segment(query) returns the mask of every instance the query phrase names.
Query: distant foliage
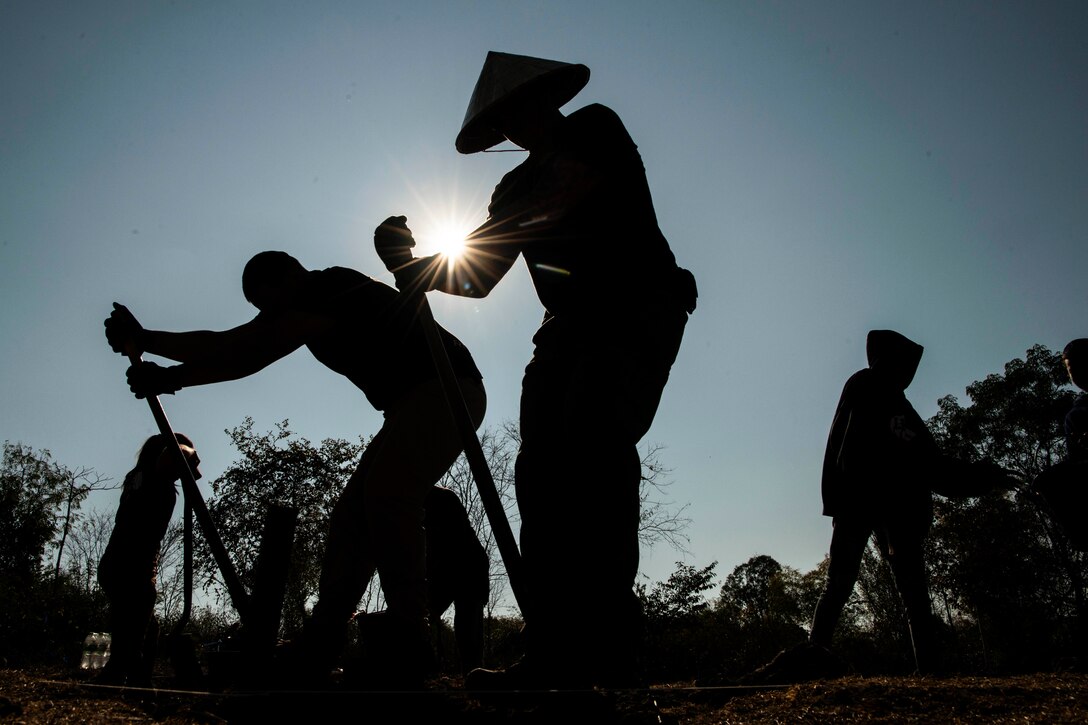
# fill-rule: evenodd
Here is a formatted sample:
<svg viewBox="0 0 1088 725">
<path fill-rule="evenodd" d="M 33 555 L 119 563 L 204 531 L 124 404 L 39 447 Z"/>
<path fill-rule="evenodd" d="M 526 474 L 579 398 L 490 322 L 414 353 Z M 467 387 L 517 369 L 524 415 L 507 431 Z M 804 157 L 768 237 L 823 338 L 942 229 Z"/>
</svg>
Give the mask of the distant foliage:
<svg viewBox="0 0 1088 725">
<path fill-rule="evenodd" d="M 81 629 L 92 619 L 101 619 L 101 599 L 95 599 L 94 590 L 85 588 L 82 581 L 61 569 L 65 544 L 73 525 L 79 521 L 79 507 L 91 490 L 105 487 L 106 482 L 91 469 L 70 469 L 54 461 L 48 449 L 37 450 L 20 443 L 5 442 L 0 470 L 0 662 L 13 663 L 71 656 Z"/>
<path fill-rule="evenodd" d="M 1028 486 L 1037 475 L 1063 458 L 1067 450 L 1061 422 L 1075 399 L 1060 354 L 1036 344 L 1023 357 L 1006 363 L 1003 374 L 993 374 L 966 387 L 968 407 L 950 396 L 940 399 L 938 414 L 928 422 L 943 450 L 968 460 L 992 462 L 1005 468 L 1020 482 L 1015 488 L 969 499 L 936 498 L 934 524 L 927 550 L 935 602 L 948 625 L 956 631 L 964 667 L 992 670 L 1031 670 L 1053 666 L 1061 658 L 1074 654 L 1076 631 L 1085 625 L 1085 582 L 1088 576 L 1084 554 L 1073 550 L 1063 532 L 1041 507 Z"/>
<path fill-rule="evenodd" d="M 770 556 L 758 555 L 735 567 L 722 584 L 716 606 L 717 615 L 733 620 L 737 626 L 736 641 L 731 647 L 732 654 L 731 670 L 744 671 L 753 669 L 770 659 L 780 650 L 798 643 L 806 636 L 805 629 L 823 583 L 822 573 L 803 575 L 793 567 L 784 566 Z"/>
<path fill-rule="evenodd" d="M 1060 353 L 1051 351 L 1041 345 L 1035 345 L 1027 351 L 1024 359 L 1015 359 L 1006 363 L 1003 374 L 992 374 L 967 386 L 966 392 L 972 403 L 964 408 L 954 396 L 945 396 L 938 401 L 939 412 L 927 422 L 944 453 L 970 461 L 991 461 L 1013 473 L 1024 483 L 1028 483 L 1044 469 L 1064 458 L 1066 447 L 1062 426 L 1066 412 L 1072 407 L 1075 394 L 1069 386 L 1067 374 Z"/>
<path fill-rule="evenodd" d="M 316 595 L 331 510 L 357 463 L 365 442 L 351 443 L 341 439 L 328 439 L 316 446 L 307 439 L 293 435 L 286 420 L 267 433 L 255 434 L 253 419 L 246 417 L 242 424 L 226 432 L 240 455 L 238 459 L 211 483 L 212 493 L 208 505 L 212 518 L 242 582 L 251 590 L 269 503 L 285 503 L 299 510 L 284 610 L 284 629 L 291 631 L 300 627 L 308 603 Z M 214 560 L 202 537 L 197 535 L 196 560 L 207 584 L 223 598 L 224 592 Z"/>
<path fill-rule="evenodd" d="M 36 580 L 40 575 L 46 549 L 58 535 L 61 511 L 68 498 L 70 471 L 53 461 L 49 450 L 36 451 L 22 444 L 5 442 L 0 470 L 0 531 L 4 532 L 0 539 L 0 576 L 11 586 L 26 585 Z"/>
<path fill-rule="evenodd" d="M 713 590 L 716 562 L 700 569 L 677 561 L 677 568 L 665 582 L 656 583 L 649 587 L 642 583 L 636 584 L 636 593 L 643 607 L 645 618 L 645 643 L 644 666 L 648 675 L 657 678 L 694 677 L 706 668 L 717 666 L 718 645 L 724 638 L 721 632 L 715 631 L 715 624 L 705 616 L 711 609 L 705 593 Z"/>
</svg>

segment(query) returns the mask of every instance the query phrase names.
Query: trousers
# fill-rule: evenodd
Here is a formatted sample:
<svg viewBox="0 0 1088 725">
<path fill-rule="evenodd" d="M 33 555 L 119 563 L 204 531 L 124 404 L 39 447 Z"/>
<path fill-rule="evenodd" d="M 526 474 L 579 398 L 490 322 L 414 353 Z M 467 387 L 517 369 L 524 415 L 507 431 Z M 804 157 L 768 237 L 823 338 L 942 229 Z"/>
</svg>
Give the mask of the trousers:
<svg viewBox="0 0 1088 725">
<path fill-rule="evenodd" d="M 378 573 L 390 617 L 409 626 L 427 626 L 426 553 L 424 517 L 427 490 L 441 479 L 463 450 L 463 444 L 437 379 L 418 386 L 386 411 L 384 425 L 366 448 L 330 516 L 330 526 L 313 618 L 316 627 L 346 627 L 374 572 Z M 459 383 L 473 424 L 479 426 L 486 408 L 486 397 L 481 381 L 463 378 Z"/>
<path fill-rule="evenodd" d="M 653 421 L 686 325 L 687 313 L 680 308 L 662 308 L 628 322 L 626 328 L 614 326 L 607 329 L 586 328 L 553 316 L 534 337 L 535 352 L 524 373 L 520 414 L 521 445 L 515 466 L 515 487 L 521 523 L 520 540 L 529 606 L 526 617 L 526 655 L 546 668 L 561 661 L 564 667 L 583 667 L 592 678 L 632 665 L 640 608 L 633 586 L 639 564 L 639 539 L 641 464 L 637 444 Z"/>
<path fill-rule="evenodd" d="M 858 517 L 835 517 L 833 526 L 827 584 L 814 613 L 809 640 L 824 647 L 830 647 L 837 623 L 858 579 L 862 558 L 870 536 L 875 535 L 882 554 L 888 562 L 907 613 L 916 665 L 920 672 L 930 671 L 935 663 L 934 624 L 923 553 L 924 533 L 917 527 L 876 524 Z"/>
</svg>

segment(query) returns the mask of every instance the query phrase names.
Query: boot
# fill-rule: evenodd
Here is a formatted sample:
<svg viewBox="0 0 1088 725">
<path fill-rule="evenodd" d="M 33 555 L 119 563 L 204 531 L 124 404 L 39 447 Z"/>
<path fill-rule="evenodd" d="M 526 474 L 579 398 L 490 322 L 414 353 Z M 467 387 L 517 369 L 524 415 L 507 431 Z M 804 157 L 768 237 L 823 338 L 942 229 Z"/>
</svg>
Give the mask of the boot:
<svg viewBox="0 0 1088 725">
<path fill-rule="evenodd" d="M 391 691 L 424 689 L 427 678 L 437 672 L 437 659 L 431 637 L 429 624 L 426 620 L 409 623 L 385 611 L 355 616 L 360 646 L 359 656 L 345 664 L 344 678 L 347 686 L 354 689 Z"/>
</svg>

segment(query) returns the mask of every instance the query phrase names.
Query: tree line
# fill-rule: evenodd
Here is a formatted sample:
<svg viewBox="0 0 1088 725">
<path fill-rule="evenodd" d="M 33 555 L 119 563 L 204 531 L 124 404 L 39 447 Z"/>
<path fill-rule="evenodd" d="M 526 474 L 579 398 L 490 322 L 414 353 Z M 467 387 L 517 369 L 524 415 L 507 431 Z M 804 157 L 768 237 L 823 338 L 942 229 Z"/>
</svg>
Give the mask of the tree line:
<svg viewBox="0 0 1088 725">
<path fill-rule="evenodd" d="M 1060 421 L 1073 399 L 1059 355 L 1038 344 L 994 374 L 967 387 L 967 406 L 952 396 L 942 398 L 929 425 L 944 452 L 969 461 L 990 461 L 1015 474 L 1015 487 L 970 498 L 934 497 L 935 519 L 926 545 L 934 612 L 940 617 L 948 667 L 973 672 L 1048 670 L 1079 651 L 1084 641 L 1086 563 L 1030 490 L 1032 478 L 1066 454 Z M 69 656 L 86 631 L 104 626 L 104 604 L 94 571 L 111 530 L 112 513 L 80 510 L 89 492 L 113 484 L 90 469 L 71 470 L 53 461 L 50 452 L 8 442 L 0 469 L 0 531 L 9 532 L 0 542 L 0 653 L 9 662 Z M 827 561 L 804 573 L 762 554 L 738 565 L 719 582 L 716 560 L 702 567 L 679 563 L 669 579 L 636 587 L 645 612 L 646 670 L 653 679 L 739 677 L 807 636 L 808 623 L 825 581 Z M 227 433 L 239 456 L 212 484 L 208 507 L 244 584 L 251 585 L 265 503 L 284 500 L 300 510 L 283 618 L 285 636 L 298 630 L 315 596 L 329 513 L 368 440 L 328 439 L 316 444 L 292 433 L 287 420 L 260 434 L 249 417 Z M 835 648 L 861 672 L 910 671 L 911 655 L 904 614 L 890 573 L 873 544 L 869 546 L 857 587 L 840 623 Z M 514 656 L 518 618 L 512 608 L 504 571 L 467 463 L 461 458 L 441 483 L 457 492 L 491 560 L 488 659 L 502 665 Z M 670 471 L 661 461 L 663 448 L 644 448 L 641 539 L 645 546 L 665 545 L 686 552 L 687 511 L 667 498 Z M 517 426 L 510 423 L 483 431 L 481 440 L 506 510 L 516 528 L 512 470 L 519 441 Z M 232 616 L 212 559 L 197 536 L 196 570 L 209 602 L 192 620 L 207 638 L 230 623 Z M 167 533 L 159 579 L 159 614 L 167 623 L 181 611 L 180 522 Z M 377 580 L 359 605 L 369 612 L 383 607 Z"/>
</svg>

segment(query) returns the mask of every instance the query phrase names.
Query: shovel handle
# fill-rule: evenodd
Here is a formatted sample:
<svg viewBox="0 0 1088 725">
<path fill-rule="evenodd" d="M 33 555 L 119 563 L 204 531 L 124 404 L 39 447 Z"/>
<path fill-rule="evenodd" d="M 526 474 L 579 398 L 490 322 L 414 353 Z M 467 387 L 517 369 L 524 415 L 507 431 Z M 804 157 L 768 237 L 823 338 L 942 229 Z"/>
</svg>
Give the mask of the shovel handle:
<svg viewBox="0 0 1088 725">
<path fill-rule="evenodd" d="M 202 531 L 223 578 L 233 605 L 244 624 L 250 609 L 250 598 L 240 580 L 215 527 L 187 459 L 178 442 L 163 408 L 157 396 L 149 395 L 146 399 L 160 432 L 166 440 L 166 444 L 181 475 L 182 489 L 186 503 L 191 506 L 194 515 Z M 125 353 L 132 365 L 142 363 L 141 352 L 132 345 L 126 345 Z"/>
</svg>

